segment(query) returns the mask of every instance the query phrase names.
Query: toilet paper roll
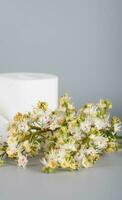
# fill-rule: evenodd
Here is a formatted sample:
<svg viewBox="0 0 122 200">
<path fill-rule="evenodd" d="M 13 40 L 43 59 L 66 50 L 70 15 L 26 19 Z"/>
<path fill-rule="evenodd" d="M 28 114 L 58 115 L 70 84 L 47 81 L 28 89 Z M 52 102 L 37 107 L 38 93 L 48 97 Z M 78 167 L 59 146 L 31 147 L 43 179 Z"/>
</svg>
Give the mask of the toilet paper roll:
<svg viewBox="0 0 122 200">
<path fill-rule="evenodd" d="M 50 109 L 54 110 L 57 106 L 58 98 L 58 77 L 54 75 L 37 73 L 3 73 L 5 74 L 0 74 L 0 122 L 3 121 L 2 126 L 0 123 L 0 127 L 3 127 L 3 123 L 5 126 L 5 121 L 10 121 L 17 112 L 26 112 L 32 110 L 32 108 L 40 99 L 40 101 L 44 101 L 48 103 Z"/>
</svg>

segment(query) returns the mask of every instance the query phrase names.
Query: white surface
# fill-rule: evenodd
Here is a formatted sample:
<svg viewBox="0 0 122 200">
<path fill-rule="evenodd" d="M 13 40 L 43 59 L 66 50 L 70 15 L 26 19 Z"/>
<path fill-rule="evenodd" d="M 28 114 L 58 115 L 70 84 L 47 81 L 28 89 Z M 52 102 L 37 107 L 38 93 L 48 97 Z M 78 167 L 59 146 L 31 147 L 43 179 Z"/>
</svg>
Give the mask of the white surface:
<svg viewBox="0 0 122 200">
<path fill-rule="evenodd" d="M 48 103 L 50 109 L 54 109 L 57 107 L 58 97 L 58 80 L 57 76 L 48 74 L 34 73 L 2 73 L 4 74 L 0 74 L 0 130 L 3 136 L 4 135 L 5 135 L 4 131 L 6 126 L 7 121 L 11 120 L 16 113 L 19 112 L 25 112 L 30 111 L 35 104 L 40 100 L 40 101 L 44 101 Z"/>
<path fill-rule="evenodd" d="M 101 159 L 93 168 L 86 169 L 82 168 L 80 171 L 74 172 L 57 172 L 53 174 L 45 174 L 41 172 L 40 165 L 36 166 L 29 166 L 24 170 L 15 166 L 12 166 L 9 164 L 4 167 L 0 168 L 0 200 L 121 200 L 122 198 L 122 152 L 112 154 L 108 154 Z"/>
</svg>

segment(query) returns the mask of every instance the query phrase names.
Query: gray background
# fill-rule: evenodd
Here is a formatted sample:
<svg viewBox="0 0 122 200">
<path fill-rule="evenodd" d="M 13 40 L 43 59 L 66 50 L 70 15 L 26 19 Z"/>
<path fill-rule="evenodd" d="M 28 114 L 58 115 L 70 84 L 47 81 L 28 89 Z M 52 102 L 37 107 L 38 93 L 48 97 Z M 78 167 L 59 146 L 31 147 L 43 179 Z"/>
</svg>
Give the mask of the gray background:
<svg viewBox="0 0 122 200">
<path fill-rule="evenodd" d="M 96 101 L 100 98 L 109 98 L 114 104 L 113 113 L 122 116 L 121 102 L 122 94 L 121 88 L 122 82 L 121 78 L 122 74 L 122 29 L 121 20 L 122 16 L 121 12 L 122 8 L 122 0 L 20 0 L 0 0 L 0 72 L 40 72 L 53 73 L 58 75 L 60 79 L 60 95 L 67 91 L 72 96 L 75 103 L 78 107 L 83 104 L 90 101 Z"/>
<path fill-rule="evenodd" d="M 6 166 L 0 170 L 0 200 L 121 200 L 122 198 L 122 152 L 110 155 L 107 155 L 100 160 L 93 168 L 86 169 L 82 168 L 80 171 L 74 172 L 60 172 L 52 174 L 45 174 L 40 171 L 40 164 L 37 166 L 30 166 L 25 170 L 10 165 Z"/>
</svg>

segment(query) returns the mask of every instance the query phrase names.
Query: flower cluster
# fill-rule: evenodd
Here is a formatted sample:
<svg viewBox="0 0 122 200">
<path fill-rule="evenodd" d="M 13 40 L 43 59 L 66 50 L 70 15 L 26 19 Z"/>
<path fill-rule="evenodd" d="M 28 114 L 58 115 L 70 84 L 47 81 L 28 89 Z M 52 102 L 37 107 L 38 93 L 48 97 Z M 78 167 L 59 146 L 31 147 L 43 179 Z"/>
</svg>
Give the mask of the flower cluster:
<svg viewBox="0 0 122 200">
<path fill-rule="evenodd" d="M 0 166 L 2 166 L 4 162 L 4 160 L 6 156 L 6 150 L 7 146 L 6 141 L 5 143 L 2 139 L 2 137 L 0 137 Z"/>
<path fill-rule="evenodd" d="M 8 132 L 8 139 L 6 144 L 2 144 L 2 150 L 0 148 L 0 152 L 4 149 L 3 153 L 7 155 L 10 158 L 17 160 L 19 166 L 26 167 L 29 158 L 38 155 L 43 166 L 44 172 L 51 172 L 55 170 L 60 168 L 65 169 L 76 170 L 82 167 L 82 166 L 86 168 L 90 167 L 106 152 L 113 152 L 119 149 L 119 144 L 117 138 L 117 134 L 121 128 L 121 123 L 120 119 L 116 117 L 110 118 L 109 110 L 112 108 L 112 104 L 107 100 L 100 100 L 100 102 L 96 104 L 87 104 L 78 111 L 77 112 L 71 101 L 71 99 L 67 94 L 59 99 L 59 105 L 57 109 L 53 111 L 50 110 L 45 102 L 38 102 L 37 106 L 33 108 L 32 111 L 25 114 L 17 113 L 16 115 L 10 124 Z"/>
</svg>

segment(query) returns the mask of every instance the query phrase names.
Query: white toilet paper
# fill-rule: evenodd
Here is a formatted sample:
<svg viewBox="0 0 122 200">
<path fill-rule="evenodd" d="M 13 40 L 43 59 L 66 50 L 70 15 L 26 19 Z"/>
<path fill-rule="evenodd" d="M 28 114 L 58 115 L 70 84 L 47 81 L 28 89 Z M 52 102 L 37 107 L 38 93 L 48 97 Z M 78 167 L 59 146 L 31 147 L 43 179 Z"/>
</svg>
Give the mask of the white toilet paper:
<svg viewBox="0 0 122 200">
<path fill-rule="evenodd" d="M 6 124 L 6 122 L 10 121 L 17 112 L 26 112 L 32 110 L 32 108 L 40 99 L 40 101 L 44 101 L 48 103 L 50 109 L 54 110 L 57 106 L 58 98 L 58 80 L 57 76 L 48 74 L 34 73 L 3 73 L 5 74 L 0 74 L 0 130 L 3 135 L 5 134 L 4 132 Z"/>
<path fill-rule="evenodd" d="M 48 74 L 34 73 L 9 73 L 7 74 L 0 74 L 0 114 L 4 116 L 5 118 L 10 119 L 18 112 L 23 112 L 30 111 L 32 108 L 39 100 L 47 102 L 49 106 L 51 109 L 55 109 L 57 107 L 58 95 L 58 80 L 57 76 Z"/>
</svg>

